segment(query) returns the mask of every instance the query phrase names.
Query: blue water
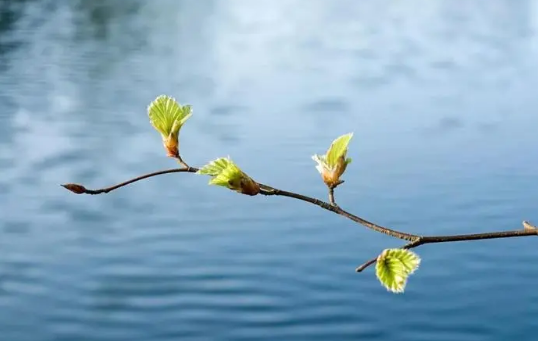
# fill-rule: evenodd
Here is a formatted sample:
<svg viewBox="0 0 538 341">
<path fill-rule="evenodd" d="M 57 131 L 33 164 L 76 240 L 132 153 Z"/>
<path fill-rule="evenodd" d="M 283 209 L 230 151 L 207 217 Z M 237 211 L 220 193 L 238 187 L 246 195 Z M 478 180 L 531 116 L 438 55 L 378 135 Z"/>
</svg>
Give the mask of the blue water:
<svg viewBox="0 0 538 341">
<path fill-rule="evenodd" d="M 355 132 L 349 153 L 354 159 L 336 193 L 339 205 L 367 219 L 415 234 L 473 233 L 521 228 L 521 220 L 538 221 L 538 137 L 538 1 L 529 1 L 270 1 L 82 0 L 4 1 L 0 2 L 0 341 L 78 340 L 448 340 L 536 340 L 538 297 L 537 239 L 528 238 L 422 246 L 415 250 L 424 260 L 402 296 L 389 293 L 378 283 L 372 267 L 357 275 L 353 269 L 385 248 L 403 245 L 400 241 L 370 231 L 341 217 L 302 202 L 276 197 L 248 197 L 207 185 L 208 178 L 185 174 L 163 175 L 101 196 L 76 196 L 59 187 L 62 182 L 80 182 L 91 188 L 111 185 L 146 172 L 175 167 L 162 148 L 160 138 L 147 121 L 146 106 L 162 92 L 194 106 L 194 114 L 182 130 L 182 156 L 195 167 L 227 154 L 259 182 L 325 199 L 327 195 L 310 155 L 324 152 L 335 136 Z"/>
</svg>

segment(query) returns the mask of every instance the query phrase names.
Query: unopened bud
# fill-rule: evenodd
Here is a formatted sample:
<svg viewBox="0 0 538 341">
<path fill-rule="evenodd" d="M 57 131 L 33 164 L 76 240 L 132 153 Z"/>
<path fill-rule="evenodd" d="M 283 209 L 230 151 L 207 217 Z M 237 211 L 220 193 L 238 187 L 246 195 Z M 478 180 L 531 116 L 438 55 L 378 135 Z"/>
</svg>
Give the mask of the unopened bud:
<svg viewBox="0 0 538 341">
<path fill-rule="evenodd" d="M 245 177 L 241 179 L 241 193 L 244 194 L 254 196 L 260 193 L 260 187 L 258 183 L 249 177 L 245 175 Z"/>
<path fill-rule="evenodd" d="M 78 184 L 74 184 L 70 183 L 71 184 L 62 184 L 61 186 L 72 192 L 76 194 L 81 194 L 86 193 L 87 189 L 83 186 Z"/>
</svg>

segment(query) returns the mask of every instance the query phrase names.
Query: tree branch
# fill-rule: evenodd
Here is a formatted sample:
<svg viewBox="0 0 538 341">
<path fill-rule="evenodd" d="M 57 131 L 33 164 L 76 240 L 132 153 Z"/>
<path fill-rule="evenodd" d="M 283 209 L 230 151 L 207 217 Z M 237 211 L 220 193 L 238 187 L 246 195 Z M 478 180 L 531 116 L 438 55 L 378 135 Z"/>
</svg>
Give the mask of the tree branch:
<svg viewBox="0 0 538 341">
<path fill-rule="evenodd" d="M 150 177 L 152 177 L 172 173 L 187 172 L 191 173 L 195 173 L 198 169 L 191 167 L 187 167 L 183 168 L 180 168 L 164 170 L 151 173 L 145 174 L 115 185 L 108 187 L 94 190 L 88 189 L 83 186 L 79 184 L 70 183 L 66 184 L 62 184 L 61 186 L 67 189 L 76 194 L 86 194 L 95 195 L 99 194 L 108 193 L 112 191 Z"/>
<path fill-rule="evenodd" d="M 267 185 L 260 184 L 261 188 L 264 189 L 261 194 L 268 196 L 274 195 L 288 197 L 311 203 L 332 212 L 345 217 L 368 228 L 381 233 L 404 240 L 413 241 L 420 237 L 420 236 L 399 231 L 394 230 L 371 222 L 350 213 L 339 207 L 323 201 L 300 194 L 277 189 Z"/>
<path fill-rule="evenodd" d="M 422 236 L 403 232 L 395 230 L 373 223 L 344 210 L 337 205 L 334 200 L 334 189 L 336 186 L 329 188 L 329 203 L 321 200 L 300 194 L 279 189 L 259 183 L 260 189 L 260 194 L 267 196 L 278 196 L 287 197 L 310 203 L 349 219 L 370 229 L 383 234 L 400 239 L 410 241 L 400 248 L 405 249 L 411 249 L 426 244 L 493 239 L 505 238 L 534 236 L 538 235 L 538 228 L 526 221 L 523 222 L 524 229 L 520 230 L 493 232 L 474 234 L 470 234 L 435 236 Z M 187 166 L 180 168 L 164 170 L 146 174 L 106 188 L 92 190 L 85 187 L 83 185 L 70 183 L 61 185 L 72 192 L 78 194 L 87 194 L 94 195 L 108 193 L 112 191 L 139 181 L 152 177 L 172 173 L 196 173 L 198 168 L 188 166 L 184 161 L 177 159 L 180 163 Z M 377 257 L 369 260 L 356 268 L 356 272 L 361 272 L 376 262 Z"/>
<path fill-rule="evenodd" d="M 267 196 L 272 196 L 272 195 L 288 197 L 307 202 L 313 204 L 337 214 L 345 217 L 353 221 L 363 225 L 375 231 L 397 238 L 405 240 L 416 240 L 419 236 L 398 231 L 375 224 L 352 214 L 344 210 L 339 207 L 323 201 L 296 193 L 280 190 L 267 185 L 259 184 L 262 189 L 260 193 Z M 191 167 L 165 170 L 147 174 L 134 178 L 110 187 L 94 190 L 85 188 L 83 185 L 73 183 L 61 185 L 72 192 L 78 194 L 89 194 L 93 195 L 106 193 L 147 178 L 165 174 L 182 172 L 189 173 L 196 173 L 199 168 Z"/>
<path fill-rule="evenodd" d="M 402 249 L 411 249 L 425 244 L 444 243 L 448 242 L 469 241 L 478 240 L 495 239 L 506 238 L 521 237 L 534 236 L 538 235 L 538 229 L 526 221 L 523 222 L 524 229 L 520 230 L 505 231 L 473 234 L 452 235 L 438 236 L 423 236 L 414 241 L 403 246 Z M 376 262 L 377 256 L 367 261 L 356 268 L 356 272 L 361 272 L 368 267 Z"/>
</svg>

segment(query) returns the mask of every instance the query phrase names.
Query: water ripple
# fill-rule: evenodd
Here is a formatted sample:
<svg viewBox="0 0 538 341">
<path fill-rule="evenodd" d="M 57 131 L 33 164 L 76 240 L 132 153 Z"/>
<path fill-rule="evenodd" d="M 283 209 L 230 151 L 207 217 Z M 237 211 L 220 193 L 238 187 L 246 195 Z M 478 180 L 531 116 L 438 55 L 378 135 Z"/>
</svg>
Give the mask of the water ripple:
<svg viewBox="0 0 538 341">
<path fill-rule="evenodd" d="M 327 191 L 309 156 L 323 152 L 338 134 L 356 132 L 348 155 L 354 159 L 336 193 L 339 205 L 380 224 L 419 234 L 471 233 L 521 228 L 521 220 L 535 220 L 537 153 L 535 147 L 537 66 L 535 2 L 492 1 L 488 7 L 447 2 L 358 2 L 350 0 L 304 2 L 246 1 L 131 1 L 30 1 L 0 2 L 0 283 L 0 327 L 2 340 L 354 340 L 483 340 L 531 339 L 536 330 L 535 242 L 532 238 L 426 245 L 415 250 L 423 259 L 420 270 L 410 278 L 405 295 L 391 295 L 380 285 L 371 267 L 359 275 L 353 271 L 360 263 L 399 243 L 312 205 L 287 198 L 244 196 L 207 185 L 208 177 L 177 173 L 149 179 L 101 196 L 74 196 L 57 185 L 76 181 L 93 188 L 111 185 L 144 173 L 176 166 L 174 161 L 164 156 L 160 135 L 149 126 L 144 106 L 158 94 L 167 93 L 194 107 L 194 114 L 181 133 L 181 153 L 195 166 L 227 154 L 258 181 L 327 200 Z"/>
</svg>

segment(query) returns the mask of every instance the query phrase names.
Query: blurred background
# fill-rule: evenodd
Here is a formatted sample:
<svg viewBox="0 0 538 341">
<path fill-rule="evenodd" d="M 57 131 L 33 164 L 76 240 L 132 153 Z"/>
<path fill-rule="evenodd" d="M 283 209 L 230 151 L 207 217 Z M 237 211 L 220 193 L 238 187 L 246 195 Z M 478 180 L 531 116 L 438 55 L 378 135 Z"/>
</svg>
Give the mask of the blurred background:
<svg viewBox="0 0 538 341">
<path fill-rule="evenodd" d="M 538 327 L 537 240 L 530 238 L 420 246 L 416 251 L 423 259 L 420 270 L 410 278 L 405 295 L 390 294 L 378 283 L 372 267 L 358 275 L 353 269 L 385 248 L 403 244 L 310 205 L 286 198 L 248 197 L 207 185 L 208 178 L 185 174 L 164 175 L 101 196 L 76 196 L 59 187 L 60 183 L 77 182 L 92 188 L 107 186 L 147 172 L 175 167 L 162 148 L 160 135 L 150 126 L 145 107 L 157 96 L 165 93 L 193 106 L 194 114 L 182 130 L 182 157 L 195 167 L 227 154 L 257 180 L 280 188 L 326 199 L 326 191 L 310 155 L 324 152 L 335 137 L 354 131 L 349 154 L 354 160 L 337 191 L 337 201 L 344 208 L 377 223 L 416 234 L 449 234 L 521 228 L 522 219 L 538 222 L 537 106 L 538 68 L 538 1 L 505 1 L 208 0 L 188 1 L 166 0 L 4 0 L 0 2 L 0 341 L 78 340 L 451 340 L 532 340 Z"/>
</svg>

